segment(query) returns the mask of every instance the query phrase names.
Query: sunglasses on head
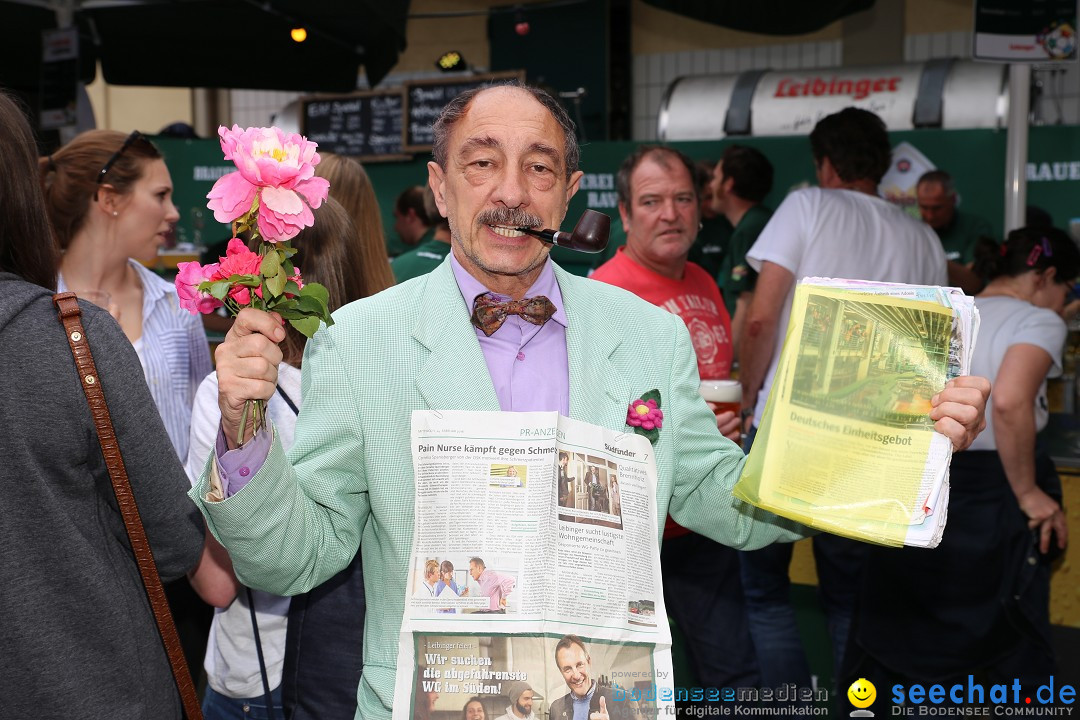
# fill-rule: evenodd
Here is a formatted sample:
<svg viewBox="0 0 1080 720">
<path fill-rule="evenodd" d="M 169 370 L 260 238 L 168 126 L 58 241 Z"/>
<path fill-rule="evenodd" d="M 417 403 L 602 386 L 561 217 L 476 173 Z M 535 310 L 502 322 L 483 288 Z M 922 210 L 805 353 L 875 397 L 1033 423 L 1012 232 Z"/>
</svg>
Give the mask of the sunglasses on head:
<svg viewBox="0 0 1080 720">
<path fill-rule="evenodd" d="M 102 168 L 99 173 L 96 180 L 96 184 L 100 185 L 111 168 L 130 146 L 137 141 L 145 139 L 140 131 L 136 130 L 129 134 L 119 149 L 112 154 Z"/>
</svg>

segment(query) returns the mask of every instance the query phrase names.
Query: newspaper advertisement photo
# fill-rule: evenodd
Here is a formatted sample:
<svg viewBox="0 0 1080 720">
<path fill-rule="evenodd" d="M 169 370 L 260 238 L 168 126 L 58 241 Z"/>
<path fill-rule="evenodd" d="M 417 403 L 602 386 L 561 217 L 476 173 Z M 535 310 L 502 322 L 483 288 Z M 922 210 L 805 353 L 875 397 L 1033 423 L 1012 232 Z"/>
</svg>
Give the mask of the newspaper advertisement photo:
<svg viewBox="0 0 1080 720">
<path fill-rule="evenodd" d="M 804 280 L 796 289 L 787 337 L 766 412 L 736 495 L 753 503 L 822 530 L 887 544 L 937 545 L 947 516 L 948 478 L 951 443 L 935 430 L 929 415 L 932 399 L 951 377 L 967 372 L 977 329 L 977 314 L 969 297 L 947 288 L 852 282 L 814 278 Z"/>
<path fill-rule="evenodd" d="M 416 665 L 410 705 L 394 704 L 397 717 L 399 705 L 405 705 L 403 716 L 413 720 L 457 719 L 461 717 L 498 718 L 516 706 L 519 716 L 565 720 L 574 719 L 573 699 L 588 697 L 592 718 L 605 715 L 608 720 L 641 720 L 658 717 L 658 684 L 671 680 L 671 670 L 655 663 L 654 645 L 610 641 L 571 634 L 457 635 L 416 633 L 413 637 Z M 470 713 L 470 705 L 479 705 L 483 715 Z"/>
<path fill-rule="evenodd" d="M 656 473 L 652 444 L 635 433 L 619 433 L 551 413 L 415 411 L 412 434 L 415 481 L 415 523 L 398 660 L 396 696 L 414 701 L 395 705 L 394 719 L 461 716 L 472 697 L 498 717 L 510 704 L 510 690 L 525 692 L 516 683 L 529 683 L 532 695 L 554 701 L 572 691 L 580 698 L 591 692 L 594 703 L 604 698 L 608 718 L 654 716 L 671 702 L 658 698 L 641 707 L 642 688 L 617 686 L 615 678 L 647 678 L 653 689 L 671 686 L 670 632 L 663 603 L 654 496 Z M 571 671 L 557 665 L 556 655 L 574 657 Z M 623 671 L 641 675 L 614 675 L 613 664 Z M 573 717 L 572 702 L 563 708 Z"/>
</svg>

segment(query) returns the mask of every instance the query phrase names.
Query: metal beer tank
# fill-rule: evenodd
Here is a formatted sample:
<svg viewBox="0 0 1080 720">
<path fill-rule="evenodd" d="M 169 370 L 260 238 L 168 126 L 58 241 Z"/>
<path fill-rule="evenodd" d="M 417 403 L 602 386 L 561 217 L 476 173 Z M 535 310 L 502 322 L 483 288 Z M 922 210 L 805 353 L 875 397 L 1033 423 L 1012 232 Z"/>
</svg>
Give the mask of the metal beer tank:
<svg viewBox="0 0 1080 720">
<path fill-rule="evenodd" d="M 880 115 L 890 130 L 906 130 L 918 127 L 957 128 L 1004 128 L 1008 106 L 1007 73 L 1005 65 L 950 59 L 896 65 L 807 69 L 787 71 L 753 70 L 737 74 L 686 76 L 675 79 L 665 93 L 658 117 L 658 137 L 662 140 L 714 140 L 737 135 L 783 135 L 808 134 L 818 119 L 848 106 L 862 107 Z"/>
</svg>

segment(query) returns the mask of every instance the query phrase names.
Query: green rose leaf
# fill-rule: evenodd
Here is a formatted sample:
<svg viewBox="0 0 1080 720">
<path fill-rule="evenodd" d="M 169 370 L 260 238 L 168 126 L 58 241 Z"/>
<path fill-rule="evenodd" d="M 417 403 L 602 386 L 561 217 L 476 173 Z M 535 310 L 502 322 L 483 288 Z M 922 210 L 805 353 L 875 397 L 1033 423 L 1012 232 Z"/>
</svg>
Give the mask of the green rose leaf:
<svg viewBox="0 0 1080 720">
<path fill-rule="evenodd" d="M 307 337 L 311 338 L 318 329 L 321 323 L 320 319 L 316 317 L 302 317 L 298 318 L 291 318 L 288 320 L 291 325 Z"/>
<path fill-rule="evenodd" d="M 275 297 L 282 295 L 288 279 L 283 269 L 279 267 L 278 272 L 274 275 L 266 278 L 265 282 L 267 290 Z"/>
<path fill-rule="evenodd" d="M 323 316 L 328 315 L 327 306 L 317 297 L 298 295 L 294 300 L 298 309 L 312 315 Z"/>
<path fill-rule="evenodd" d="M 221 280 L 213 283 L 210 287 L 210 294 L 215 298 L 219 300 L 224 300 L 228 293 L 231 287 L 231 283 L 227 280 Z"/>
<path fill-rule="evenodd" d="M 264 256 L 260 266 L 260 271 L 263 276 L 269 278 L 277 275 L 281 267 L 281 256 L 276 250 L 272 250 Z"/>
<path fill-rule="evenodd" d="M 643 394 L 640 399 L 646 402 L 649 400 L 655 400 L 658 408 L 662 407 L 661 402 L 661 395 L 658 389 L 653 389 Z"/>
<path fill-rule="evenodd" d="M 300 297 L 314 297 L 319 299 L 324 307 L 328 306 L 329 302 L 329 295 L 327 290 L 322 284 L 312 282 L 305 285 L 300 291 Z"/>
</svg>

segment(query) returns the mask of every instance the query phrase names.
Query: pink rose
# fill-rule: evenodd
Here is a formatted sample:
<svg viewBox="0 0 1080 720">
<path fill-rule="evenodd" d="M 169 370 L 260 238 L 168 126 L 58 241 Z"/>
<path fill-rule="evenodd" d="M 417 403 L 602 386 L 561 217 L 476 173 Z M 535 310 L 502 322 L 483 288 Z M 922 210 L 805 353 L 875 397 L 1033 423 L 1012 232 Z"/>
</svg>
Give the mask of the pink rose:
<svg viewBox="0 0 1080 720">
<path fill-rule="evenodd" d="M 232 238 L 227 245 L 226 257 L 222 258 L 218 268 L 217 275 L 214 279 L 220 280 L 227 279 L 233 275 L 250 275 L 259 274 L 262 258 L 256 253 L 248 249 L 244 242 L 238 238 Z"/>
<path fill-rule="evenodd" d="M 226 159 L 233 161 L 238 170 L 222 177 L 217 181 L 208 195 L 210 208 L 219 222 L 230 223 L 251 211 L 256 201 L 258 205 L 257 223 L 260 235 L 269 242 L 292 239 L 302 229 L 313 224 L 312 208 L 318 208 L 327 197 L 329 181 L 314 176 L 314 167 L 319 161 L 316 144 L 295 133 L 286 133 L 277 128 L 249 128 L 242 130 L 235 124 L 231 130 L 223 126 L 219 128 L 220 143 Z"/>
<path fill-rule="evenodd" d="M 175 285 L 179 298 L 180 306 L 193 314 L 208 314 L 223 305 L 222 301 L 216 299 L 207 292 L 200 292 L 198 286 L 203 282 L 213 279 L 218 269 L 218 264 L 214 263 L 203 267 L 197 262 L 182 262 L 177 265 L 178 273 L 175 279 Z"/>
<path fill-rule="evenodd" d="M 246 286 L 238 285 L 232 287 L 229 292 L 229 297 L 242 307 L 246 306 L 250 303 L 251 297 L 250 289 Z"/>
</svg>

